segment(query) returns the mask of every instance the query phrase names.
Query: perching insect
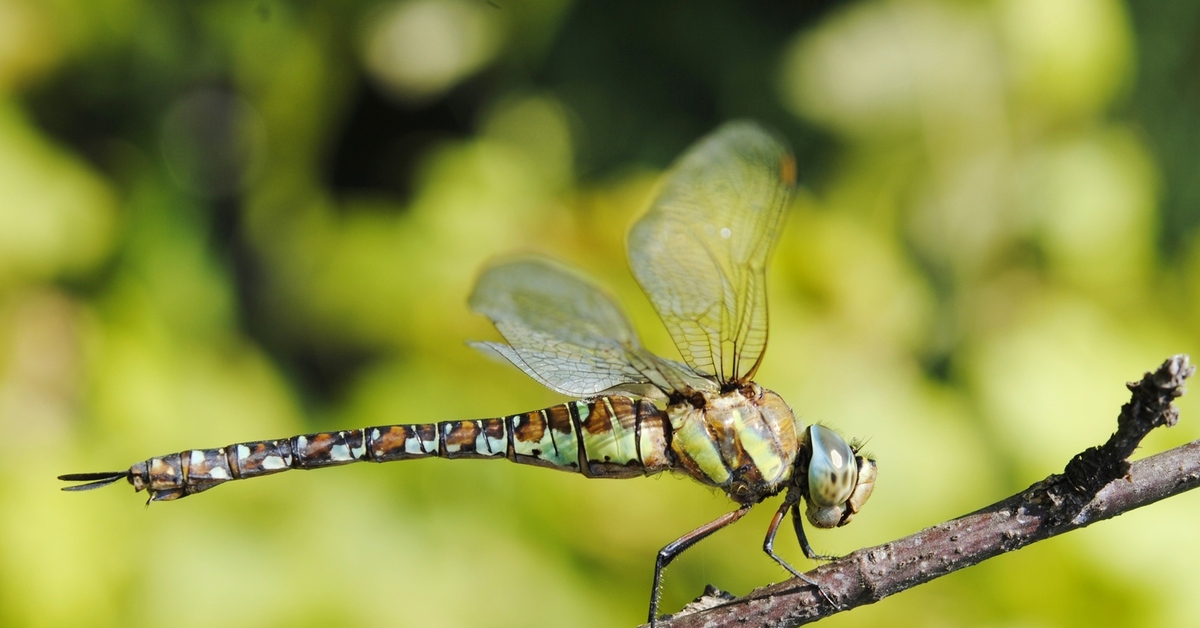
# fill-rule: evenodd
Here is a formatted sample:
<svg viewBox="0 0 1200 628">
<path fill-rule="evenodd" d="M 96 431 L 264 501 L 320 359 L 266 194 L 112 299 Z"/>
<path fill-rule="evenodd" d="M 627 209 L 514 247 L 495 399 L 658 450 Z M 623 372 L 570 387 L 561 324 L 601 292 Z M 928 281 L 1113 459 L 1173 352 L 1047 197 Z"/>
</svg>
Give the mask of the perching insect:
<svg viewBox="0 0 1200 628">
<path fill-rule="evenodd" d="M 724 491 L 738 508 L 680 537 L 658 552 L 649 609 L 650 623 L 656 622 L 662 570 L 687 548 L 744 516 L 757 502 L 787 492 L 767 531 L 763 550 L 793 575 L 820 587 L 775 554 L 772 542 L 789 508 L 805 556 L 819 559 L 805 537 L 799 508 L 803 498 L 808 522 L 823 529 L 847 524 L 872 494 L 877 466 L 831 430 L 819 425 L 801 426 L 780 396 L 752 382 L 767 343 L 766 269 L 796 177 L 796 162 L 783 141 L 753 122 L 728 122 L 692 147 L 675 162 L 650 210 L 634 226 L 627 241 L 631 268 L 681 352 L 683 363 L 660 357 L 642 348 L 622 311 L 604 292 L 578 273 L 546 259 L 522 257 L 485 268 L 470 298 L 471 309 L 490 318 L 508 344 L 487 342 L 477 346 L 498 353 L 543 385 L 578 400 L 535 411 L 495 418 L 395 425 L 294 436 L 288 439 L 239 443 L 220 448 L 188 450 L 142 461 L 124 471 L 62 475 L 61 480 L 86 482 L 64 490 L 88 490 L 125 478 L 139 491 L 148 490 L 151 502 L 171 500 L 205 491 L 221 483 L 295 469 L 310 469 L 362 461 L 383 462 L 427 457 L 496 458 L 579 473 L 592 478 L 627 478 L 673 471 Z"/>
</svg>

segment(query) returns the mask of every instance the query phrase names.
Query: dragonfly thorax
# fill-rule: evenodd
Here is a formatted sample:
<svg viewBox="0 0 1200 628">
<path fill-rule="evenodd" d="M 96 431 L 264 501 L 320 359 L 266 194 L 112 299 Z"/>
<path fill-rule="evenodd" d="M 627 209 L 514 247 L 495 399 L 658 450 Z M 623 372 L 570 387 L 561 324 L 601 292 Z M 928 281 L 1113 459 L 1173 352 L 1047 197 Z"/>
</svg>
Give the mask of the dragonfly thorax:
<svg viewBox="0 0 1200 628">
<path fill-rule="evenodd" d="M 791 479 L 799 448 L 796 426 L 792 411 L 778 394 L 751 383 L 737 389 L 722 393 L 703 391 L 689 399 L 669 404 L 667 411 L 673 433 L 671 446 L 682 470 L 697 480 L 722 489 L 733 500 L 742 504 L 755 503 L 780 492 Z"/>
</svg>

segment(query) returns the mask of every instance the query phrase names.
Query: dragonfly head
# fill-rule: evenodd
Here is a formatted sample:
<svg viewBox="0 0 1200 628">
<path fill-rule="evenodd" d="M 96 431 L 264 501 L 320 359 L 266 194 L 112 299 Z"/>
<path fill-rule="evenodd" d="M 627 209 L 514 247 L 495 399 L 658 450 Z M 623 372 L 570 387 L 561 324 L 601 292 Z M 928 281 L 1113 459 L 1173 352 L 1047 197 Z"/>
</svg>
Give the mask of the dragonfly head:
<svg viewBox="0 0 1200 628">
<path fill-rule="evenodd" d="M 807 455 L 807 472 L 799 475 L 808 480 L 805 495 L 807 499 L 806 517 L 815 527 L 830 528 L 846 525 L 861 508 L 872 492 L 877 472 L 875 461 L 859 453 L 834 431 L 823 426 L 814 424 L 808 427 L 804 445 Z"/>
</svg>

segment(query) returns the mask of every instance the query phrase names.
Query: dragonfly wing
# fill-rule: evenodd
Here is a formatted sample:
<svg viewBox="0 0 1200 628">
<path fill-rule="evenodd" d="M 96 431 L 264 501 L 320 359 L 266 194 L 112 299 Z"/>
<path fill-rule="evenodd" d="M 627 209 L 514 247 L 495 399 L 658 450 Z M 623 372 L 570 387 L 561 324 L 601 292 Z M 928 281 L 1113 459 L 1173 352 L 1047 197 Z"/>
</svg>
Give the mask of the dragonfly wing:
<svg viewBox="0 0 1200 628">
<path fill-rule="evenodd" d="M 564 395 L 586 397 L 613 390 L 642 391 L 649 385 L 669 391 L 674 389 L 670 377 L 659 373 L 659 362 L 670 364 L 655 358 L 639 347 L 636 336 L 620 308 L 600 289 L 580 274 L 545 258 L 519 258 L 496 263 L 483 271 L 469 300 L 471 309 L 488 317 L 508 343 L 476 343 L 477 347 L 498 353 L 540 383 Z"/>
<path fill-rule="evenodd" d="M 729 122 L 695 144 L 675 162 L 648 213 L 634 225 L 628 241 L 631 269 L 670 332 L 685 362 L 695 371 L 724 383 L 746 381 L 753 375 L 765 349 L 768 328 L 765 283 L 765 272 L 796 177 L 796 163 L 785 142 L 752 121 Z"/>
</svg>

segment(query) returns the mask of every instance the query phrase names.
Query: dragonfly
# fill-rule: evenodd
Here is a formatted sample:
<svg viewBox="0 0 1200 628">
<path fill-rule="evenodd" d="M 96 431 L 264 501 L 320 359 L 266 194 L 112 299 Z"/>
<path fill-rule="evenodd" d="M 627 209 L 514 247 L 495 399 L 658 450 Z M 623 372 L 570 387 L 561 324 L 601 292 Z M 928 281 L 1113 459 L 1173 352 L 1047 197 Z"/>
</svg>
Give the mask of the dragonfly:
<svg viewBox="0 0 1200 628">
<path fill-rule="evenodd" d="M 646 213 L 632 226 L 627 242 L 630 268 L 677 346 L 683 362 L 662 357 L 644 349 L 618 303 L 580 271 L 543 257 L 520 257 L 494 262 L 482 271 L 467 304 L 490 320 L 505 341 L 471 343 L 507 360 L 543 386 L 576 400 L 533 411 L 491 418 L 391 425 L 314 433 L 207 449 L 193 449 L 149 458 L 121 471 L 61 475 L 69 491 L 89 490 L 125 479 L 153 502 L 180 499 L 228 482 L 297 469 L 315 469 L 357 462 L 386 462 L 434 457 L 497 459 L 577 473 L 589 478 L 632 478 L 672 471 L 724 492 L 737 508 L 667 543 L 656 555 L 648 621 L 657 624 L 663 570 L 675 559 L 704 538 L 744 517 L 757 503 L 785 494 L 767 529 L 763 551 L 791 574 L 813 586 L 832 603 L 818 582 L 794 568 L 774 551 L 775 536 L 789 510 L 800 546 L 809 560 L 833 559 L 815 552 L 806 537 L 801 516 L 818 529 L 847 525 L 873 492 L 877 462 L 832 429 L 818 424 L 802 425 L 780 395 L 753 382 L 769 339 L 765 273 L 796 183 L 797 163 L 780 136 L 753 121 L 732 121 L 697 141 L 671 165 Z"/>
</svg>

